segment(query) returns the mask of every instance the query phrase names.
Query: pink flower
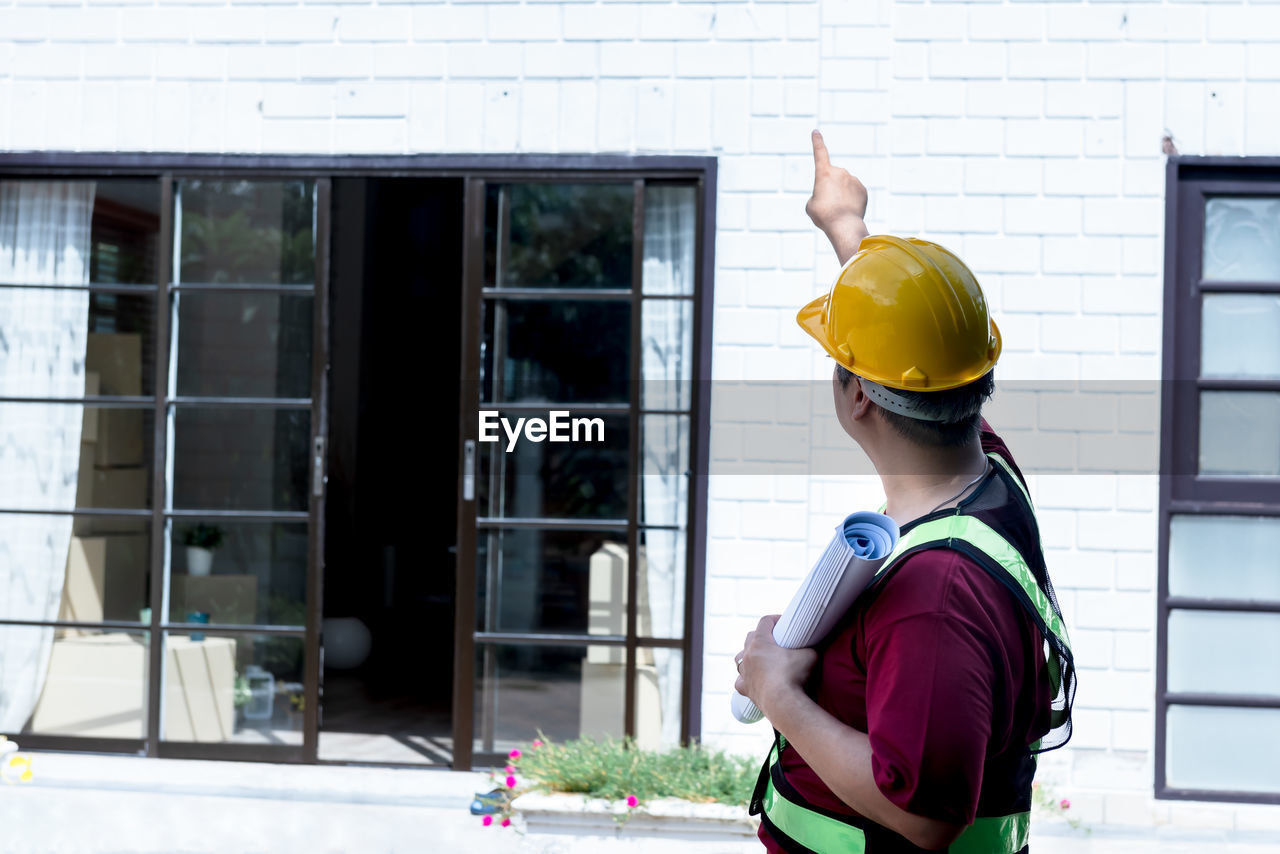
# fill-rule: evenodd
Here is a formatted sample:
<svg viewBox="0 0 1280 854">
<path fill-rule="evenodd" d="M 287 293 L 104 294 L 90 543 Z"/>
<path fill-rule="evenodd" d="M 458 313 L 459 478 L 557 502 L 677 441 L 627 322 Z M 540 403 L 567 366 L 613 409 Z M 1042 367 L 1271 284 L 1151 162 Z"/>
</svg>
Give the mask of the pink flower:
<svg viewBox="0 0 1280 854">
<path fill-rule="evenodd" d="M 513 749 L 509 754 L 509 759 L 516 760 L 520 758 L 522 754 L 519 749 Z"/>
<path fill-rule="evenodd" d="M 532 743 L 532 747 L 536 749 L 543 746 L 543 741 L 535 739 Z"/>
<path fill-rule="evenodd" d="M 502 827 L 506 827 L 510 826 L 511 822 L 510 818 L 504 818 L 500 823 Z"/>
<path fill-rule="evenodd" d="M 1039 781 L 1033 781 L 1032 786 L 1033 789 L 1038 789 L 1040 785 Z"/>
<path fill-rule="evenodd" d="M 515 772 L 515 767 L 511 765 L 507 765 L 504 770 L 506 774 L 510 775 Z"/>
<path fill-rule="evenodd" d="M 517 778 L 513 775 L 508 775 L 506 778 L 506 786 L 509 788 L 515 788 L 517 784 Z"/>
<path fill-rule="evenodd" d="M 482 825 L 486 827 L 490 826 L 493 821 L 493 815 L 485 815 L 482 819 Z"/>
<path fill-rule="evenodd" d="M 638 798 L 634 795 L 629 795 L 626 799 L 626 805 L 630 808 L 634 808 L 638 806 Z"/>
<path fill-rule="evenodd" d="M 1071 805 L 1069 799 L 1063 798 L 1059 803 L 1060 808 L 1064 810 L 1069 809 Z"/>
</svg>

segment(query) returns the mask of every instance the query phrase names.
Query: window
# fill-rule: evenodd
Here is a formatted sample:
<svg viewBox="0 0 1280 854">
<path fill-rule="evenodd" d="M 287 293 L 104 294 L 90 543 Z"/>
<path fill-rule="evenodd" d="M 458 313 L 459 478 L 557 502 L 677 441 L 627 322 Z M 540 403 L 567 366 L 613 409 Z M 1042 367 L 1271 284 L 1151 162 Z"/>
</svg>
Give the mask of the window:
<svg viewBox="0 0 1280 854">
<path fill-rule="evenodd" d="M 1280 802 L 1280 744 L 1273 736 L 1280 723 L 1280 663 L 1273 654 L 1280 645 L 1280 541 L 1280 163 L 1176 157 L 1169 162 L 1163 405 L 1157 697 L 1156 792 L 1160 797 Z"/>
<path fill-rule="evenodd" d="M 0 604 L 0 732 L 20 735 L 25 746 L 134 752 L 170 757 L 379 761 L 364 749 L 369 708 L 353 669 L 363 657 L 394 692 L 378 713 L 387 728 L 409 718 L 410 751 L 460 767 L 532 735 L 629 734 L 652 746 L 698 737 L 699 721 L 715 159 L 685 157 L 556 158 L 135 156 L 0 153 L 0 504 L 0 588 L 23 591 Z M 561 409 L 598 441 L 475 447 L 477 416 L 488 410 L 501 417 L 553 420 Z M 321 708 L 333 726 L 355 753 L 322 755 Z M 443 701 L 442 725 L 418 712 Z M 401 697 L 418 703 L 407 716 L 395 708 Z"/>
</svg>

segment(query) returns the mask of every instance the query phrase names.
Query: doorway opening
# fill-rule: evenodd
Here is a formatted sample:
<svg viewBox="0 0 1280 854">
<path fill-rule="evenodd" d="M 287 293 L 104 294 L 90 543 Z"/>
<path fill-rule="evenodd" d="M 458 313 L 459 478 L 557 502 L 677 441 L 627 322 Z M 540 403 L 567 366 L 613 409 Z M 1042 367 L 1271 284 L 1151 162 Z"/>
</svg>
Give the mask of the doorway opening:
<svg viewBox="0 0 1280 854">
<path fill-rule="evenodd" d="M 452 716 L 456 566 L 458 441 L 463 239 L 463 180 L 459 178 L 351 178 L 333 179 L 332 207 L 328 479 L 324 545 L 322 698 L 318 758 L 322 761 L 451 765 L 453 757 Z"/>
</svg>

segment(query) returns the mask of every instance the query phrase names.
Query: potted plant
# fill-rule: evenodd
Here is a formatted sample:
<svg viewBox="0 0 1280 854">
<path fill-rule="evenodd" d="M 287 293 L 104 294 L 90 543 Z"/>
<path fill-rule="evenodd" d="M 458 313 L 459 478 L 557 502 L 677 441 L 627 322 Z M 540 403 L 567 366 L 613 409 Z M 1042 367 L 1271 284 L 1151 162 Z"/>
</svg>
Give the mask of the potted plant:
<svg viewBox="0 0 1280 854">
<path fill-rule="evenodd" d="M 184 535 L 184 544 L 186 548 L 188 574 L 192 576 L 208 576 L 211 571 L 214 550 L 221 545 L 225 537 L 225 532 L 217 526 L 200 523 L 187 529 Z"/>
</svg>

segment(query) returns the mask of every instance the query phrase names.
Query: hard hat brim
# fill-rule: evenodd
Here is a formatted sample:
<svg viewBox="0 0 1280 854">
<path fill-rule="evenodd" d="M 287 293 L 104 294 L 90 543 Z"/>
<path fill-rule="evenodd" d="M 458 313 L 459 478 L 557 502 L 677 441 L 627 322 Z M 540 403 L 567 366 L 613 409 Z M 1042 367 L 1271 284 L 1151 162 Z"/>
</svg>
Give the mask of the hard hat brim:
<svg viewBox="0 0 1280 854">
<path fill-rule="evenodd" d="M 986 363 L 973 375 L 942 385 L 935 385 L 925 389 L 904 386 L 899 379 L 874 375 L 854 365 L 852 355 L 841 351 L 835 344 L 828 333 L 824 317 L 830 295 L 824 294 L 811 301 L 800 309 L 796 317 L 798 324 L 809 335 L 838 363 L 854 374 L 892 388 L 917 391 L 944 390 L 961 386 L 978 379 L 994 368 L 1002 349 L 1002 337 L 994 318 L 988 318 L 990 336 L 994 343 L 990 350 Z"/>
</svg>

